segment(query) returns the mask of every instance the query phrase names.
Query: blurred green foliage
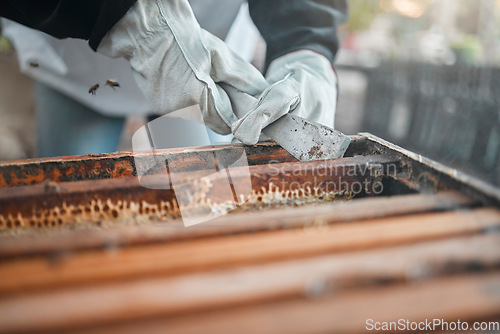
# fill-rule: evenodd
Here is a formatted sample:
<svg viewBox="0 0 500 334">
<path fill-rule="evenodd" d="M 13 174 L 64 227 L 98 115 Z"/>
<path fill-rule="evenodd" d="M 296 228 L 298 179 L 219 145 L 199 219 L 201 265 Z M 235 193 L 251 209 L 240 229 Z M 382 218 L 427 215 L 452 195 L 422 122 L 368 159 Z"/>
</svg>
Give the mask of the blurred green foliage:
<svg viewBox="0 0 500 334">
<path fill-rule="evenodd" d="M 358 32 L 366 30 L 370 27 L 375 17 L 382 12 L 381 8 L 379 6 L 379 1 L 375 0 L 349 0 L 349 19 L 344 28 L 350 32 Z"/>
<path fill-rule="evenodd" d="M 454 51 L 457 56 L 457 60 L 463 62 L 473 64 L 479 63 L 481 59 L 483 51 L 483 47 L 481 42 L 477 35 L 463 35 L 459 41 L 454 42 L 450 44 L 450 48 Z"/>
<path fill-rule="evenodd" d="M 5 53 L 7 53 L 11 51 L 12 50 L 12 46 L 8 38 L 2 35 L 0 35 L 0 52 Z"/>
</svg>

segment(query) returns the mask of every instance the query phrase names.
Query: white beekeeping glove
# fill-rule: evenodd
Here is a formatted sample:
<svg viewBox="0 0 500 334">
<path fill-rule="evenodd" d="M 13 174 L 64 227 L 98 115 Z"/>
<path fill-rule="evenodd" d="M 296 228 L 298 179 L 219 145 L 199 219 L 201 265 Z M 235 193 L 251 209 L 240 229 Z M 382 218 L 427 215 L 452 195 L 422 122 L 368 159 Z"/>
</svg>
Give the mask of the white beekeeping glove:
<svg viewBox="0 0 500 334">
<path fill-rule="evenodd" d="M 113 57 L 123 57 L 128 59 L 133 69 L 135 79 L 154 111 L 163 114 L 173 112 L 192 105 L 200 105 L 205 123 L 218 133 L 225 134 L 230 133 L 231 125 L 239 119 L 233 112 L 229 98 L 219 84 L 224 83 L 257 98 L 269 85 L 260 72 L 250 64 L 229 50 L 223 41 L 200 28 L 187 0 L 138 0 L 121 20 L 108 32 L 99 45 L 97 52 Z"/>
<path fill-rule="evenodd" d="M 272 62 L 268 70 L 267 80 L 272 85 L 263 92 L 257 105 L 243 117 L 233 124 L 232 130 L 235 138 L 246 144 L 251 145 L 257 143 L 262 129 L 284 115 L 289 112 L 307 119 L 333 128 L 337 98 L 337 77 L 329 60 L 322 55 L 308 50 L 301 50 L 278 58 Z"/>
</svg>

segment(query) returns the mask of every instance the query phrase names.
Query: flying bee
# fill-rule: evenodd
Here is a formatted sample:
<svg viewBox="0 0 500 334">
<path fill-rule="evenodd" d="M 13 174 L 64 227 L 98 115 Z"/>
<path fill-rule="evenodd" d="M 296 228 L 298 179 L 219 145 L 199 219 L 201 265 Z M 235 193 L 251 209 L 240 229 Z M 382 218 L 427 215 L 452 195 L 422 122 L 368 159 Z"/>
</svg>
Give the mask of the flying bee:
<svg viewBox="0 0 500 334">
<path fill-rule="evenodd" d="M 120 87 L 120 85 L 117 81 L 110 79 L 109 78 L 106 82 L 106 85 L 112 87 L 114 89 L 118 87 Z"/>
<path fill-rule="evenodd" d="M 89 92 L 89 94 L 96 95 L 96 92 L 99 87 L 100 87 L 98 83 L 94 85 L 95 86 L 90 87 Z"/>
</svg>

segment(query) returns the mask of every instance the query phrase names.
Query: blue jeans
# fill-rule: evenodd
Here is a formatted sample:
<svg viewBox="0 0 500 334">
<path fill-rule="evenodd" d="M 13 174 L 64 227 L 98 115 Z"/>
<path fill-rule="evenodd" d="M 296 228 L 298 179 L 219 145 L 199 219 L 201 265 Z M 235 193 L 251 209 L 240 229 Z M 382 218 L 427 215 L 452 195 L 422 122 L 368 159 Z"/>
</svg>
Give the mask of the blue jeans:
<svg viewBox="0 0 500 334">
<path fill-rule="evenodd" d="M 124 117 L 113 117 L 105 116 L 54 90 L 43 83 L 35 82 L 35 106 L 37 121 L 37 148 L 39 157 L 45 157 L 105 153 L 117 151 L 125 121 Z"/>
</svg>

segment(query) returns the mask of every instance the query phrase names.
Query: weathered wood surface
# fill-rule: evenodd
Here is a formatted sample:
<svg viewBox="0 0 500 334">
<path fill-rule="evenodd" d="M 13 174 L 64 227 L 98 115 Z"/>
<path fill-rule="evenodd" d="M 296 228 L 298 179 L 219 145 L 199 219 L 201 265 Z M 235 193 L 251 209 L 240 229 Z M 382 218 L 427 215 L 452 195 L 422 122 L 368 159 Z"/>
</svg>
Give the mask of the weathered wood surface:
<svg viewBox="0 0 500 334">
<path fill-rule="evenodd" d="M 75 156 L 26 160 L 0 163 L 0 187 L 7 187 L 38 184 L 48 180 L 58 182 L 68 182 L 117 178 L 136 176 L 134 158 L 143 159 L 148 159 L 152 156 L 151 152 L 144 152 L 132 153 L 124 152 L 124 153 Z M 214 152 L 221 154 L 228 154 L 234 151 L 235 145 L 220 145 L 222 146 L 184 148 L 160 150 L 155 150 L 155 156 L 164 161 L 168 158 L 173 167 L 177 169 L 190 170 L 197 170 L 205 168 L 214 158 Z M 275 143 L 261 143 L 255 146 L 244 147 L 250 165 L 266 164 L 273 161 L 278 162 L 287 162 L 298 161 Z"/>
<path fill-rule="evenodd" d="M 18 161 L 0 162 L 0 188 L 5 187 L 40 184 L 46 181 L 63 182 L 68 182 L 117 178 L 136 176 L 135 157 L 140 161 L 145 161 L 151 157 L 151 152 L 123 152 L 119 153 L 34 159 Z M 286 151 L 274 142 L 263 142 L 254 146 L 232 145 L 220 145 L 205 147 L 195 147 L 155 150 L 155 154 L 158 159 L 168 160 L 174 169 L 187 171 L 200 170 L 212 164 L 215 154 L 228 157 L 244 150 L 250 166 L 274 163 L 297 162 L 297 160 Z M 351 136 L 351 144 L 344 156 L 351 157 L 355 155 L 366 154 L 367 142 L 363 136 Z"/>
<path fill-rule="evenodd" d="M 160 243 L 219 236 L 226 236 L 263 231 L 270 231 L 291 228 L 299 228 L 311 226 L 311 216 L 315 219 L 316 223 L 327 224 L 345 223 L 380 218 L 452 210 L 472 207 L 475 203 L 468 198 L 455 192 L 442 192 L 442 193 L 423 195 L 419 194 L 402 196 L 374 198 L 320 205 L 311 207 L 300 207 L 292 210 L 288 208 L 265 211 L 239 213 L 237 217 L 231 215 L 223 216 L 205 223 L 186 229 L 181 222 L 173 222 L 166 224 L 160 222 L 138 226 L 119 226 L 113 229 L 97 230 L 84 230 L 77 233 L 70 231 L 35 236 L 31 235 L 12 239 L 5 238 L 0 243 L 0 259 L 11 259 L 16 257 L 34 255 L 44 255 L 55 256 L 59 253 L 73 251 L 95 249 L 118 248 L 128 246 Z"/>
<path fill-rule="evenodd" d="M 453 238 L 443 241 L 432 241 L 418 244 L 379 249 L 368 252 L 345 253 L 285 261 L 269 264 L 259 264 L 225 270 L 220 270 L 162 278 L 149 278 L 127 282 L 77 288 L 70 290 L 47 291 L 23 296 L 0 299 L 0 322 L 4 329 L 32 331 L 43 329 L 48 331 L 76 326 L 95 326 L 103 323 L 128 321 L 160 315 L 164 317 L 238 306 L 256 309 L 253 305 L 300 298 L 331 298 L 343 290 L 348 291 L 365 288 L 384 288 L 388 295 L 399 290 L 398 285 L 407 284 L 418 286 L 427 281 L 456 274 L 470 274 L 478 271 L 493 270 L 500 267 L 500 234 Z M 360 324 L 351 324 L 353 332 Z M 369 309 L 366 304 L 362 309 Z"/>
<path fill-rule="evenodd" d="M 0 293 L 15 293 L 21 291 L 41 289 L 51 287 L 105 282 L 127 278 L 158 275 L 170 275 L 265 262 L 277 261 L 333 253 L 353 251 L 479 233 L 486 229 L 500 228 L 500 211 L 489 208 L 467 211 L 456 211 L 441 213 L 429 213 L 420 215 L 386 218 L 342 225 L 311 226 L 311 228 L 293 229 L 237 235 L 230 237 L 217 237 L 173 243 L 140 246 L 116 250 L 95 250 L 67 256 L 62 255 L 56 258 L 37 257 L 30 259 L 13 260 L 0 263 Z"/>
<path fill-rule="evenodd" d="M 281 300 L 271 303 L 223 309 L 217 308 L 211 311 L 175 317 L 160 317 L 150 320 L 120 323 L 113 326 L 104 326 L 100 329 L 80 330 L 75 333 L 133 333 L 146 332 L 159 333 L 165 331 L 176 333 L 249 333 L 341 333 L 345 334 L 366 332 L 366 319 L 373 319 L 380 321 L 397 321 L 402 318 L 412 321 L 424 321 L 436 315 L 447 321 L 472 321 L 476 319 L 497 319 L 500 314 L 500 299 L 497 292 L 499 288 L 500 274 L 492 273 L 483 275 L 438 279 L 432 281 L 370 290 L 363 289 L 350 292 L 335 294 L 322 298 L 300 298 L 288 300 Z"/>
<path fill-rule="evenodd" d="M 263 204 L 278 193 L 268 191 L 272 175 L 285 181 L 281 194 L 309 196 L 293 189 L 293 182 L 302 187 L 316 177 L 331 183 L 333 175 L 323 175 L 325 170 L 339 172 L 340 181 L 355 182 L 368 178 L 370 182 L 385 180 L 388 191 L 376 198 L 364 193 L 364 198 L 318 205 L 306 201 L 278 209 L 271 206 L 248 211 L 240 210 L 192 228 L 186 228 L 178 221 L 162 221 L 146 206 L 141 207 L 151 219 L 145 224 L 130 226 L 118 224 L 106 229 L 70 230 L 37 230 L 33 235 L 4 235 L 0 240 L 0 332 L 17 333 L 47 332 L 118 333 L 156 332 L 183 333 L 365 333 L 365 320 L 396 321 L 402 318 L 414 321 L 437 318 L 447 321 L 500 320 L 500 210 L 495 205 L 495 194 L 488 189 L 482 194 L 480 184 L 456 177 L 453 171 L 430 163 L 379 140 L 365 136 L 355 142 L 346 158 L 327 162 L 302 163 L 292 162 L 271 144 L 256 146 L 251 154 L 252 188 L 263 190 L 253 199 Z M 130 168 L 122 173 L 111 165 L 102 167 L 100 176 L 76 170 L 74 183 L 62 171 L 56 185 L 44 182 L 60 173 L 64 164 L 50 159 L 46 161 L 22 162 L 23 169 L 0 164 L 0 175 L 18 170 L 17 179 L 0 186 L 0 214 L 5 207 L 28 213 L 39 207 L 52 207 L 67 200 L 94 207 L 96 195 L 102 196 L 108 211 L 127 208 L 109 206 L 113 197 L 131 196 L 136 201 L 165 201 L 170 195 L 142 188 Z M 211 164 L 214 148 L 162 152 L 181 157 L 176 163 L 189 163 L 194 168 L 183 175 L 188 178 Z M 96 167 L 113 159 L 124 163 L 132 158 L 126 155 L 83 157 L 83 165 Z M 27 170 L 40 163 L 31 181 L 38 184 L 23 187 Z M 283 161 L 269 162 L 257 154 L 259 149 L 273 154 Z M 396 163 L 396 173 L 385 176 L 383 166 Z M 347 173 L 352 168 L 366 168 L 361 177 Z M 402 183 L 421 193 L 408 195 Z"/>
</svg>

